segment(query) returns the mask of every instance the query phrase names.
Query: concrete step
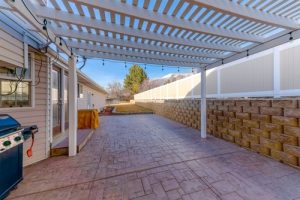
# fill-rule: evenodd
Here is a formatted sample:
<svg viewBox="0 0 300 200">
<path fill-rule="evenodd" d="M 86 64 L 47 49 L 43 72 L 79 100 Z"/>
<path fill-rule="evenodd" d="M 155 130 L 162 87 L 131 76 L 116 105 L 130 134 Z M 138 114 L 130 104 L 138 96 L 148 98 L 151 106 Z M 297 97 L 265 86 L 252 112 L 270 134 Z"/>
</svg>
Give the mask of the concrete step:
<svg viewBox="0 0 300 200">
<path fill-rule="evenodd" d="M 86 144 L 92 136 L 94 132 L 94 130 L 92 129 L 78 129 L 77 134 L 77 153 L 81 151 L 81 150 Z M 51 148 L 50 155 L 52 157 L 57 156 L 68 155 L 68 137 L 65 138 L 65 139 L 56 145 Z"/>
</svg>

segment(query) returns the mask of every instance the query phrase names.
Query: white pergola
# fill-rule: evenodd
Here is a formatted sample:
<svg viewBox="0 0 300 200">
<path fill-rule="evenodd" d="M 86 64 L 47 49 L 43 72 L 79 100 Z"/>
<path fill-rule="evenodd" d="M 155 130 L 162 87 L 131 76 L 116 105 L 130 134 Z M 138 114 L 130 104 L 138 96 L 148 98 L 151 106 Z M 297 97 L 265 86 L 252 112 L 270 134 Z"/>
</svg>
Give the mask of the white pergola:
<svg viewBox="0 0 300 200">
<path fill-rule="evenodd" d="M 10 6 L 0 5 L 0 9 L 4 12 L 11 12 L 25 19 L 32 31 L 45 41 L 51 40 L 58 48 L 69 56 L 69 94 L 70 100 L 69 109 L 70 121 L 69 156 L 76 155 L 76 112 L 77 107 L 76 98 L 76 56 L 83 56 L 87 58 L 98 58 L 170 66 L 181 66 L 199 68 L 201 72 L 201 137 L 206 138 L 206 70 L 270 48 L 300 37 L 300 1 L 296 0 L 4 0 Z"/>
</svg>

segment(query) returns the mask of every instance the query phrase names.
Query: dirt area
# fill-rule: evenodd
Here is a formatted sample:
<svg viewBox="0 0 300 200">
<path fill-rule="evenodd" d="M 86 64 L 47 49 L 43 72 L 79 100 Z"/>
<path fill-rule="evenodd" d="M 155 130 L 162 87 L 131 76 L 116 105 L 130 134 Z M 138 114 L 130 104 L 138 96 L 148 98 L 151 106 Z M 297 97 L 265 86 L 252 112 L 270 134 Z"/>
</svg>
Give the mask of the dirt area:
<svg viewBox="0 0 300 200">
<path fill-rule="evenodd" d="M 110 105 L 115 107 L 115 112 L 118 113 L 152 113 L 152 110 L 138 106 L 132 103 L 123 103 L 115 105 Z"/>
</svg>

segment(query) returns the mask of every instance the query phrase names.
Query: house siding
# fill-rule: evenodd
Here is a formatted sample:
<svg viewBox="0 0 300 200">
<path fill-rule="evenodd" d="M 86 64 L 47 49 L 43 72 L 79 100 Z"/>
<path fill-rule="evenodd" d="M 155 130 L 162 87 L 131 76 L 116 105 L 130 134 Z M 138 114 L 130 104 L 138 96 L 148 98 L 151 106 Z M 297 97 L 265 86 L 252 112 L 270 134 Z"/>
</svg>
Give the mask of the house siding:
<svg viewBox="0 0 300 200">
<path fill-rule="evenodd" d="M 82 98 L 78 98 L 78 109 L 87 109 L 94 108 L 99 110 L 103 108 L 105 106 L 106 102 L 106 94 L 104 94 L 93 89 L 83 84 L 82 83 L 83 87 L 83 96 Z M 88 98 L 88 94 L 90 93 L 94 94 L 93 95 L 91 99 L 91 106 L 89 106 Z"/>
<path fill-rule="evenodd" d="M 14 65 L 22 67 L 24 66 L 24 50 L 23 42 L 20 41 L 16 39 L 10 35 L 5 32 L 4 30 L 0 29 L 0 60 L 3 61 L 7 62 Z"/>
<path fill-rule="evenodd" d="M 37 84 L 32 92 L 34 97 L 33 102 L 34 100 L 34 105 L 31 107 L 18 108 L 0 109 L 0 113 L 5 113 L 10 115 L 16 119 L 20 122 L 22 126 L 37 125 L 40 131 L 35 135 L 35 142 L 33 148 L 33 157 L 28 158 L 26 154 L 27 149 L 31 146 L 31 140 L 27 140 L 24 144 L 24 166 L 37 162 L 44 159 L 48 157 L 49 149 L 48 151 L 46 143 L 47 133 L 47 112 L 48 94 L 47 92 L 48 78 L 47 74 L 48 70 L 47 58 L 44 56 L 41 57 L 40 55 L 34 54 L 35 60 L 34 58 L 35 77 L 36 83 L 32 83 Z M 38 85 L 37 82 L 39 79 L 38 74 L 40 75 L 40 83 Z M 41 59 L 43 59 L 43 63 L 41 63 Z M 40 74 L 38 72 L 40 68 Z"/>
</svg>

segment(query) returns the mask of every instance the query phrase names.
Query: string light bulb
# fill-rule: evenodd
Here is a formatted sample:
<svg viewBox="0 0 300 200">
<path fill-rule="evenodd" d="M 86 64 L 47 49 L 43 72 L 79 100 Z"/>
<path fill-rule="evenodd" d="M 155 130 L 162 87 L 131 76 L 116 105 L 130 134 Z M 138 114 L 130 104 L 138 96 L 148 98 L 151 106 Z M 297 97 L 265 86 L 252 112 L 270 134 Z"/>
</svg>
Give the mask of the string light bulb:
<svg viewBox="0 0 300 200">
<path fill-rule="evenodd" d="M 144 69 L 146 70 L 147 69 L 147 65 L 146 63 Z"/>
<path fill-rule="evenodd" d="M 179 66 L 177 71 L 179 72 L 180 71 Z"/>
<path fill-rule="evenodd" d="M 288 33 L 290 34 L 290 36 L 289 40 L 292 41 L 294 39 L 292 35 L 292 32 Z"/>
<path fill-rule="evenodd" d="M 164 66 L 162 64 L 162 71 L 164 71 Z"/>
<path fill-rule="evenodd" d="M 125 68 L 127 68 L 127 64 L 125 60 Z"/>
<path fill-rule="evenodd" d="M 247 57 L 249 57 L 249 50 L 247 50 Z"/>
<path fill-rule="evenodd" d="M 60 40 L 59 45 L 62 46 L 62 39 L 63 38 L 59 37 Z"/>
<path fill-rule="evenodd" d="M 192 73 L 194 73 L 194 68 L 192 68 Z"/>
</svg>

